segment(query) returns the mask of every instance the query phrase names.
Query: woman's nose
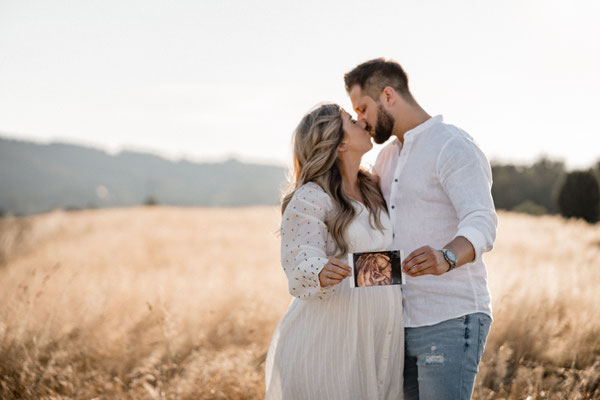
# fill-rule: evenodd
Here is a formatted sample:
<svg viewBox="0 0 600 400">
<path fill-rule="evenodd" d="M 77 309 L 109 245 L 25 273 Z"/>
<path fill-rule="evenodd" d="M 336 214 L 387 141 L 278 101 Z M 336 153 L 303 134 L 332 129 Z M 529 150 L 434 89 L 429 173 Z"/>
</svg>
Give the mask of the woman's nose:
<svg viewBox="0 0 600 400">
<path fill-rule="evenodd" d="M 366 129 L 366 121 L 364 120 L 360 120 L 356 123 L 363 129 Z"/>
</svg>

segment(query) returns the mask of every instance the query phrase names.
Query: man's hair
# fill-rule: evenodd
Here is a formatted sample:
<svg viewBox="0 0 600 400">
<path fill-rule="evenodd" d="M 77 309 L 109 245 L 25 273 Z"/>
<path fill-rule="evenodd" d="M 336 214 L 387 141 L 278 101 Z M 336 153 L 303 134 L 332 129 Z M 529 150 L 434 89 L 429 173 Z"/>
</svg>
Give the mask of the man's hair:
<svg viewBox="0 0 600 400">
<path fill-rule="evenodd" d="M 390 86 L 406 100 L 413 103 L 415 102 L 408 88 L 408 77 L 399 63 L 392 60 L 382 58 L 378 58 L 364 62 L 345 74 L 344 78 L 346 91 L 349 93 L 353 86 L 358 85 L 361 91 L 378 102 L 379 96 L 385 87 Z"/>
</svg>

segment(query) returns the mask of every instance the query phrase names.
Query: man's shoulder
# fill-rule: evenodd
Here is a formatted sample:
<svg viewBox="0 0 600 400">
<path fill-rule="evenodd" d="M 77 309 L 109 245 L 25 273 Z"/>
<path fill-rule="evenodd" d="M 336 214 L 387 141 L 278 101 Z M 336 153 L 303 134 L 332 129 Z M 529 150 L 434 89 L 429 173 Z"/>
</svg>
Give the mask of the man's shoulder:
<svg viewBox="0 0 600 400">
<path fill-rule="evenodd" d="M 464 130 L 456 125 L 440 122 L 433 127 L 431 131 L 431 136 L 437 141 L 443 142 L 449 140 L 458 138 L 462 138 L 470 140 L 473 140 L 472 136 Z"/>
<path fill-rule="evenodd" d="M 489 162 L 487 157 L 478 143 L 471 135 L 464 130 L 454 125 L 448 124 L 439 124 L 441 125 L 436 133 L 437 138 L 435 138 L 436 146 L 431 146 L 436 148 L 437 158 L 437 164 L 440 169 L 442 165 L 459 165 L 472 163 L 475 160 L 479 160 L 481 164 L 489 166 Z"/>
<path fill-rule="evenodd" d="M 463 129 L 455 125 L 444 123 L 439 123 L 432 129 L 428 135 L 428 139 L 423 144 L 436 153 L 453 152 L 468 149 L 470 152 L 480 150 L 479 145 L 472 136 Z"/>
</svg>

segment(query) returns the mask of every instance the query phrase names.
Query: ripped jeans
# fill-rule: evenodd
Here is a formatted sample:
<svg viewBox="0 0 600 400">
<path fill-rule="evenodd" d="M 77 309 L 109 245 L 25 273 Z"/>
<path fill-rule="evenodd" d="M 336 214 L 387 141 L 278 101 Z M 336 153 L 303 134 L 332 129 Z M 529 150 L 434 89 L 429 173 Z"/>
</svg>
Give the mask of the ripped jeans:
<svg viewBox="0 0 600 400">
<path fill-rule="evenodd" d="M 483 313 L 475 313 L 444 321 L 434 325 L 405 329 L 404 400 L 457 400 L 470 399 L 479 363 L 490 328 L 491 318 Z"/>
</svg>

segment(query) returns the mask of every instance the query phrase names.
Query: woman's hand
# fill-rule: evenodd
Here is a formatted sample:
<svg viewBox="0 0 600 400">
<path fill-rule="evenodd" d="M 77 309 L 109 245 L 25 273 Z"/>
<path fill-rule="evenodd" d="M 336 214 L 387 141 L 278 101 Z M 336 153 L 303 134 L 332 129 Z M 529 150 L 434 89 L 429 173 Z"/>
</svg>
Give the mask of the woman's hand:
<svg viewBox="0 0 600 400">
<path fill-rule="evenodd" d="M 321 271 L 318 275 L 321 287 L 333 286 L 340 283 L 344 279 L 352 275 L 351 268 L 347 264 L 340 260 L 334 258 L 330 258 Z"/>
</svg>

